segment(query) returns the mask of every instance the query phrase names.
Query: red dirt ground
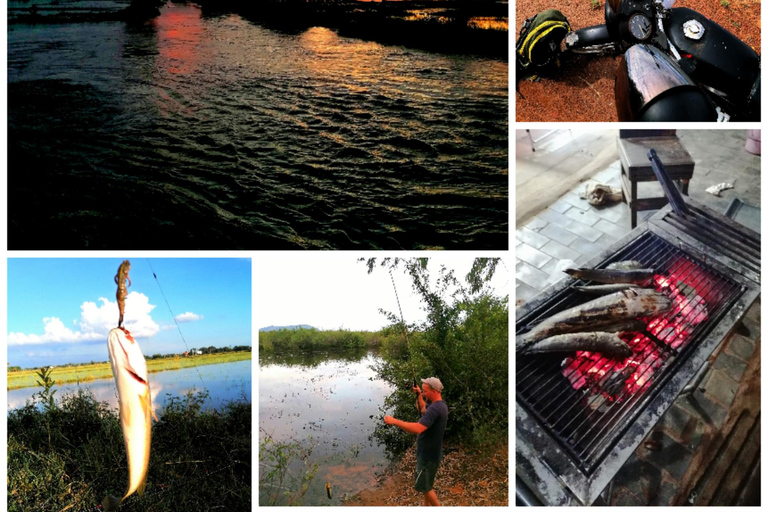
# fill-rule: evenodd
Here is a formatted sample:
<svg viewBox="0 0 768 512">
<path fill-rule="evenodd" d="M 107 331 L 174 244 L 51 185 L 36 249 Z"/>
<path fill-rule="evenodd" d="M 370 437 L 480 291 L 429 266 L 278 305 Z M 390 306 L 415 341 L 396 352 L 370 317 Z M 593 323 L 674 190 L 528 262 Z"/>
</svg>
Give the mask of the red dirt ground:
<svg viewBox="0 0 768 512">
<path fill-rule="evenodd" d="M 447 452 L 439 469 L 435 480 L 434 489 L 442 505 L 449 506 L 508 506 L 509 475 L 508 464 L 509 458 L 508 445 L 504 443 L 486 452 L 480 451 L 469 451 L 462 447 Z M 349 506 L 417 506 L 423 504 L 423 496 L 412 488 L 413 470 L 415 466 L 415 445 L 385 474 L 379 476 L 379 482 L 376 486 L 349 499 L 345 504 Z"/>
<path fill-rule="evenodd" d="M 574 56 L 564 63 L 559 72 L 548 78 L 542 78 L 539 82 L 521 81 L 519 85 L 520 94 L 516 94 L 516 121 L 572 121 L 581 122 L 604 121 L 618 121 L 614 99 L 614 80 L 618 59 L 610 57 Z M 760 54 L 760 0 L 677 0 L 674 7 L 685 7 L 696 10 L 724 27 L 749 45 Z M 573 29 L 604 23 L 604 5 L 602 0 L 598 9 L 592 9 L 590 0 L 521 0 L 517 1 L 515 39 L 526 18 L 548 8 L 557 8 L 567 17 Z"/>
</svg>

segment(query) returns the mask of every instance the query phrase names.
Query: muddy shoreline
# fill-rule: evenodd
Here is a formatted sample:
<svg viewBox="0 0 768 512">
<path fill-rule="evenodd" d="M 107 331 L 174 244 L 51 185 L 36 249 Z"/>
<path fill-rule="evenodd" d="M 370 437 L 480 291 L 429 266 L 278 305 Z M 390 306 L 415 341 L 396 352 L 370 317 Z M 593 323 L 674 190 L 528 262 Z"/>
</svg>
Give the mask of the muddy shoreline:
<svg viewBox="0 0 768 512">
<path fill-rule="evenodd" d="M 508 506 L 509 451 L 506 442 L 489 448 L 471 448 L 446 442 L 444 446 L 444 457 L 436 477 L 434 489 L 442 506 Z M 414 506 L 423 505 L 423 495 L 413 489 L 413 473 L 415 466 L 415 453 L 416 447 L 415 443 L 399 460 L 395 461 L 381 474 L 377 476 L 377 483 L 373 488 L 360 492 L 344 501 L 346 506 Z"/>
</svg>

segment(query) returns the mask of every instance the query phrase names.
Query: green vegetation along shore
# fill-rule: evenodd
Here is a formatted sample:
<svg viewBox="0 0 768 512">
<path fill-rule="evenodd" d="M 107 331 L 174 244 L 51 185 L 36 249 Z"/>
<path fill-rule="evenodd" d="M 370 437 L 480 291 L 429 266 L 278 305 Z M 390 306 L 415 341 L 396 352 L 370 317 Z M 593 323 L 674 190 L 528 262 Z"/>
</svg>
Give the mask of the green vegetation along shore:
<svg viewBox="0 0 768 512">
<path fill-rule="evenodd" d="M 298 329 L 284 329 L 269 331 L 263 331 L 259 333 L 259 355 L 266 355 L 277 353 L 307 352 L 327 350 L 373 348 L 381 345 L 382 332 L 335 330 L 320 330 L 313 328 L 300 328 Z"/>
<path fill-rule="evenodd" d="M 252 355 L 251 351 L 240 351 L 199 355 L 187 357 L 180 356 L 158 359 L 147 359 L 148 369 L 150 373 L 172 370 L 176 370 L 189 367 L 233 362 L 251 359 Z M 51 374 L 57 384 L 113 378 L 111 368 L 108 362 L 73 366 L 54 367 Z M 26 369 L 8 373 L 7 390 L 38 386 L 37 369 Z"/>
<path fill-rule="evenodd" d="M 7 511 L 78 512 L 101 510 L 100 504 L 106 495 L 122 497 L 128 481 L 126 450 L 117 412 L 97 401 L 86 388 L 52 403 L 41 397 L 42 409 L 36 402 L 9 412 L 7 423 L 8 443 Z M 140 497 L 135 493 L 127 498 L 120 511 L 205 512 L 213 510 L 243 511 L 251 510 L 252 434 L 252 405 L 241 400 L 225 404 L 212 411 L 202 410 L 207 394 L 189 394 L 184 398 L 172 397 L 158 422 L 153 422 L 149 466 L 145 493 Z"/>
</svg>

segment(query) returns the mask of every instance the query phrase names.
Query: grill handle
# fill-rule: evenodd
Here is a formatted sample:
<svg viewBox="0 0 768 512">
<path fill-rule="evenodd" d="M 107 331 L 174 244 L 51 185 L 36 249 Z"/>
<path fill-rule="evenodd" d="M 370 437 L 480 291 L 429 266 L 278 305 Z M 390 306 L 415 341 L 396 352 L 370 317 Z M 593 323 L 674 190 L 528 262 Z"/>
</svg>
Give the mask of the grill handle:
<svg viewBox="0 0 768 512">
<path fill-rule="evenodd" d="M 683 216 L 689 214 L 689 211 L 680 192 L 667 174 L 654 148 L 649 150 L 648 155 L 653 170 L 666 195 L 669 202 L 676 214 Z"/>
</svg>

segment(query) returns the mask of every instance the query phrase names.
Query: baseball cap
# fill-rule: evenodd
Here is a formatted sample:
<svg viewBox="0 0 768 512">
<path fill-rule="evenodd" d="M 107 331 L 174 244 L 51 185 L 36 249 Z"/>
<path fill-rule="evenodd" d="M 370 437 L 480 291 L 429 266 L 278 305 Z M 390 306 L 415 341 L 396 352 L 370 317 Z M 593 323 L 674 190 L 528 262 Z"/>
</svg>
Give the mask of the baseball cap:
<svg viewBox="0 0 768 512">
<path fill-rule="evenodd" d="M 438 392 L 442 392 L 443 388 L 443 385 L 439 379 L 435 377 L 430 377 L 425 379 L 421 379 L 421 382 L 424 383 L 428 384 L 432 389 Z"/>
</svg>

